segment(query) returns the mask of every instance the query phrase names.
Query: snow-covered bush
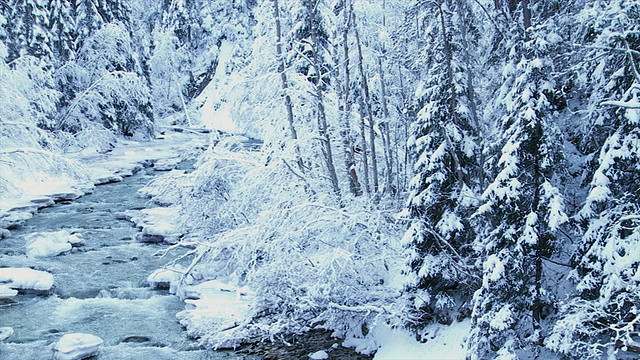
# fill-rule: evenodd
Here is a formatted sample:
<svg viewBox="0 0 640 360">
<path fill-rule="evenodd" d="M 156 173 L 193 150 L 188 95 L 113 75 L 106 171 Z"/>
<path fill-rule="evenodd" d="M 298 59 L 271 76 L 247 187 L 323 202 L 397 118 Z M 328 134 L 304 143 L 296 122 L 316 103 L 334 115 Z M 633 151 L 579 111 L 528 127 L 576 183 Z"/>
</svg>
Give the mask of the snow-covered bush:
<svg viewBox="0 0 640 360">
<path fill-rule="evenodd" d="M 309 183 L 303 181 L 283 160 L 264 163 L 259 154 L 216 149 L 205 152 L 187 186 L 176 192 L 167 189 L 176 187 L 179 177 L 167 176 L 162 189 L 154 193 L 163 200 L 178 200 L 182 206 L 184 225 L 191 229 L 189 244 L 197 244 L 194 261 L 184 279 L 188 283 L 217 279 L 239 286 L 248 286 L 256 294 L 253 312 L 257 314 L 252 322 L 244 324 L 226 336 L 271 338 L 304 331 L 316 326 L 334 330 L 343 335 L 362 336 L 362 324 L 385 312 L 391 298 L 399 296 L 397 290 L 390 290 L 388 269 L 400 264 L 397 237 L 400 230 L 383 211 L 370 211 L 368 200 L 356 201 L 342 208 L 335 206 L 332 196 L 309 191 Z M 206 322 L 191 319 L 192 324 L 208 347 L 217 347 L 231 340 L 220 335 L 208 336 Z M 211 333 L 216 324 L 210 324 Z"/>
<path fill-rule="evenodd" d="M 57 71 L 56 76 L 59 86 L 65 90 L 65 103 L 60 120 L 53 128 L 74 133 L 80 132 L 90 127 L 89 122 L 96 123 L 118 135 L 127 136 L 149 137 L 153 131 L 153 116 L 151 106 L 151 97 L 146 79 L 139 75 L 141 68 L 132 46 L 132 41 L 124 25 L 120 23 L 110 23 L 103 26 L 84 42 L 76 61 L 68 63 Z"/>
</svg>

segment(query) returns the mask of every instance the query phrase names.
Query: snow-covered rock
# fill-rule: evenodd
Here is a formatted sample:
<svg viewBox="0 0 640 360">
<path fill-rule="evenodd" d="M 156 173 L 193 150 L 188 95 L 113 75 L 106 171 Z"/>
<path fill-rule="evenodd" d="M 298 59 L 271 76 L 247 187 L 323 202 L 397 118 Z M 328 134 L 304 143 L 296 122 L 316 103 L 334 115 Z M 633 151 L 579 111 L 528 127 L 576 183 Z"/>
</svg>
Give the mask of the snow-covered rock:
<svg viewBox="0 0 640 360">
<path fill-rule="evenodd" d="M 314 360 L 322 360 L 329 359 L 329 356 L 327 352 L 322 350 L 309 354 L 309 359 Z"/>
<path fill-rule="evenodd" d="M 16 296 L 18 293 L 18 291 L 9 287 L 5 285 L 1 285 L 0 283 L 0 299 L 4 298 L 8 298 Z"/>
<path fill-rule="evenodd" d="M 97 177 L 94 181 L 94 185 L 99 185 L 111 183 L 119 182 L 123 181 L 123 177 L 118 175 L 107 174 L 107 175 Z"/>
<path fill-rule="evenodd" d="M 71 333 L 63 336 L 54 346 L 54 360 L 75 360 L 84 359 L 96 355 L 99 351 L 99 347 L 103 344 L 103 340 L 95 335 L 80 333 Z"/>
<path fill-rule="evenodd" d="M 40 292 L 47 292 L 51 290 L 54 283 L 54 279 L 53 275 L 47 272 L 35 270 L 28 268 L 0 268 L 0 283 L 11 289 L 24 290 L 32 290 Z"/>
<path fill-rule="evenodd" d="M 30 234 L 25 236 L 26 244 L 26 252 L 28 257 L 46 257 L 55 256 L 71 250 L 72 247 L 82 245 L 84 241 L 80 234 L 72 234 L 65 230 L 62 230 L 54 232 L 39 232 Z"/>
<path fill-rule="evenodd" d="M 177 243 L 179 239 L 183 234 L 179 229 L 180 208 L 176 206 L 171 207 L 158 207 L 140 210 L 141 211 L 125 211 L 126 215 L 142 230 L 137 239 L 142 242 L 153 243 L 163 242 L 172 243 Z"/>
<path fill-rule="evenodd" d="M 36 209 L 36 206 L 32 206 L 31 208 L 26 207 L 24 211 L 16 210 L 12 209 L 0 216 L 0 228 L 8 228 L 21 225 L 27 220 L 33 217 L 33 213 Z"/>
<path fill-rule="evenodd" d="M 3 341 L 12 335 L 13 335 L 14 331 L 13 328 L 9 327 L 0 327 L 0 341 Z"/>
<path fill-rule="evenodd" d="M 157 269 L 148 276 L 147 281 L 151 288 L 156 288 L 169 289 L 169 293 L 175 293 L 177 288 L 178 283 L 181 277 L 179 273 L 171 269 Z"/>
<path fill-rule="evenodd" d="M 161 159 L 156 162 L 155 162 L 153 167 L 155 171 L 168 171 L 172 170 L 176 168 L 178 164 L 182 159 L 178 157 L 173 158 Z"/>
</svg>

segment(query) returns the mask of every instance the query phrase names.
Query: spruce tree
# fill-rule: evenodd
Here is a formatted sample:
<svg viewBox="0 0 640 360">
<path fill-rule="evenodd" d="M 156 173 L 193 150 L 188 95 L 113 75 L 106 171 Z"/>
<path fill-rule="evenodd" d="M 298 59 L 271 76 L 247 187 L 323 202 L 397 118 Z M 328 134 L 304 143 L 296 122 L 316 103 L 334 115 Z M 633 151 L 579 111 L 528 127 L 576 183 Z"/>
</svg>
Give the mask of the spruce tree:
<svg viewBox="0 0 640 360">
<path fill-rule="evenodd" d="M 476 286 L 477 278 L 474 274 L 473 263 L 469 257 L 472 252 L 471 245 L 475 232 L 469 221 L 477 201 L 477 182 L 470 177 L 477 172 L 477 133 L 470 115 L 466 72 L 471 71 L 460 61 L 462 49 L 458 11 L 466 11 L 450 0 L 430 5 L 432 15 L 426 36 L 430 41 L 431 55 L 434 60 L 417 94 L 423 106 L 411 127 L 410 147 L 416 160 L 414 167 L 415 175 L 410 183 L 411 191 L 408 202 L 408 214 L 412 224 L 404 239 L 407 250 L 407 265 L 411 280 L 407 285 L 414 302 L 416 322 L 421 323 L 437 320 L 444 323 L 450 323 L 462 304 L 467 301 Z M 469 312 L 463 309 L 463 316 Z"/>
<path fill-rule="evenodd" d="M 578 145 L 590 158 L 587 164 L 588 196 L 576 219 L 584 232 L 573 258 L 573 265 L 577 268 L 570 274 L 577 284 L 576 293 L 562 304 L 559 319 L 555 325 L 547 346 L 565 356 L 573 358 L 599 358 L 604 354 L 615 356 L 627 350 L 637 353 L 640 349 L 638 334 L 640 327 L 640 188 L 640 78 L 638 70 L 640 63 L 640 3 L 628 0 L 588 3 L 579 15 L 578 43 L 582 45 L 576 69 L 579 91 L 585 99 L 587 110 L 576 135 Z"/>
<path fill-rule="evenodd" d="M 474 245 L 482 261 L 482 287 L 475 293 L 471 335 L 469 342 L 471 359 L 480 359 L 504 356 L 515 356 L 523 351 L 531 351 L 528 356 L 537 356 L 545 336 L 542 325 L 545 309 L 554 302 L 542 264 L 556 255 L 561 243 L 556 234 L 560 226 L 568 220 L 564 212 L 564 201 L 556 183 L 562 174 L 563 160 L 562 137 L 555 120 L 558 108 L 556 85 L 553 75 L 554 65 L 552 54 L 563 45 L 560 36 L 541 27 L 528 29 L 526 38 L 515 41 L 503 70 L 503 82 L 496 104 L 503 116 L 497 119 L 495 141 L 489 148 L 489 168 L 495 176 L 482 195 L 484 203 L 475 215 L 479 232 Z"/>
</svg>

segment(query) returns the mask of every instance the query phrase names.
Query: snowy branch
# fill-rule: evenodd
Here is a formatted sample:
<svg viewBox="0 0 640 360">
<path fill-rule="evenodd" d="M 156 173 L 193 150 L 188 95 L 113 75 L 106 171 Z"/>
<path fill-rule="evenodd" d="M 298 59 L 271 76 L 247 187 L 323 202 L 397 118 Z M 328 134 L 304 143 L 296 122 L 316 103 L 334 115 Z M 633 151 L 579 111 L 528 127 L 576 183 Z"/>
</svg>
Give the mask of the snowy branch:
<svg viewBox="0 0 640 360">
<path fill-rule="evenodd" d="M 605 101 L 600 103 L 600 105 L 605 106 L 613 106 L 632 109 L 640 109 L 640 102 L 636 101 Z"/>
</svg>

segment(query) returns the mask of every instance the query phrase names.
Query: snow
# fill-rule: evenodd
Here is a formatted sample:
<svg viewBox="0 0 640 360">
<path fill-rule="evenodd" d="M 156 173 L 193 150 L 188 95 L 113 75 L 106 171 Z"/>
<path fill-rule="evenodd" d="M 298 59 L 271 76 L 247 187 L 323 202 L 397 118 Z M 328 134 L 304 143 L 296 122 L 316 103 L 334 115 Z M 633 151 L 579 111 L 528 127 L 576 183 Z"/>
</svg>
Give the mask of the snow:
<svg viewBox="0 0 640 360">
<path fill-rule="evenodd" d="M 95 335 L 80 333 L 71 333 L 63 336 L 54 346 L 54 360 L 78 360 L 94 356 L 99 352 L 99 347 L 103 344 L 103 340 Z"/>
<path fill-rule="evenodd" d="M 71 250 L 73 246 L 83 245 L 84 241 L 80 234 L 72 234 L 65 230 L 61 230 L 54 232 L 38 232 L 29 234 L 25 236 L 26 246 L 26 253 L 28 257 L 34 258 L 55 256 Z"/>
<path fill-rule="evenodd" d="M 0 298 L 7 298 L 16 296 L 18 293 L 18 291 L 11 288 L 5 285 L 0 285 Z"/>
<path fill-rule="evenodd" d="M 238 130 L 236 126 L 230 118 L 228 106 L 223 101 L 221 93 L 223 93 L 224 82 L 228 81 L 226 73 L 226 67 L 232 57 L 235 46 L 233 43 L 227 40 L 223 40 L 220 46 L 218 62 L 215 72 L 211 82 L 207 86 L 199 97 L 195 101 L 203 104 L 201 108 L 201 121 L 206 127 L 227 132 L 237 132 Z"/>
<path fill-rule="evenodd" d="M 437 324 L 430 325 L 426 328 L 426 332 L 431 334 L 427 342 L 421 343 L 416 340 L 414 335 L 406 330 L 399 328 L 392 328 L 388 325 L 378 325 L 370 330 L 375 340 L 375 344 L 379 346 L 373 360 L 396 360 L 400 359 L 407 360 L 417 359 L 424 360 L 437 359 L 441 360 L 454 359 L 464 359 L 466 356 L 466 350 L 464 344 L 465 338 L 469 332 L 470 326 L 470 321 L 466 320 L 461 322 L 455 322 L 449 326 Z M 357 345 L 358 341 L 356 339 L 343 344 L 346 346 L 352 346 Z"/>
<path fill-rule="evenodd" d="M 512 317 L 513 315 L 509 304 L 501 308 L 495 315 L 491 320 L 490 324 L 491 328 L 501 331 L 505 330 L 511 326 L 513 318 Z"/>
<path fill-rule="evenodd" d="M 202 336 L 201 341 L 211 348 L 227 348 L 239 345 L 239 339 L 233 337 L 233 331 L 251 320 L 254 314 L 251 308 L 255 298 L 253 292 L 245 288 L 239 288 L 218 280 L 210 280 L 197 285 L 185 286 L 180 289 L 180 295 L 184 300 L 186 310 L 180 312 L 176 315 L 181 325 L 186 326 L 189 336 Z"/>
<path fill-rule="evenodd" d="M 322 360 L 329 359 L 329 356 L 327 352 L 322 350 L 321 350 L 313 353 L 309 354 L 309 359 L 314 360 Z"/>
<path fill-rule="evenodd" d="M 149 240 L 158 237 L 164 241 L 170 243 L 176 243 L 182 234 L 179 229 L 180 209 L 179 205 L 169 207 L 159 207 L 144 209 L 137 211 L 133 211 L 129 210 L 125 212 L 131 219 L 141 230 L 139 237 L 140 241 L 147 242 L 158 242 Z"/>
<path fill-rule="evenodd" d="M 172 157 L 174 158 L 162 159 L 158 160 L 154 165 L 154 170 L 159 171 L 169 171 L 175 169 L 180 161 L 181 161 L 181 158 L 177 157 Z"/>
<path fill-rule="evenodd" d="M 47 272 L 25 268 L 0 268 L 0 281 L 3 285 L 12 289 L 46 291 L 50 291 L 54 283 L 53 275 Z"/>
<path fill-rule="evenodd" d="M 488 280 L 495 281 L 500 279 L 505 271 L 504 266 L 501 260 L 494 254 L 490 254 L 484 264 L 484 269 L 485 275 L 483 278 L 483 286 L 487 289 L 489 286 Z"/>
</svg>

